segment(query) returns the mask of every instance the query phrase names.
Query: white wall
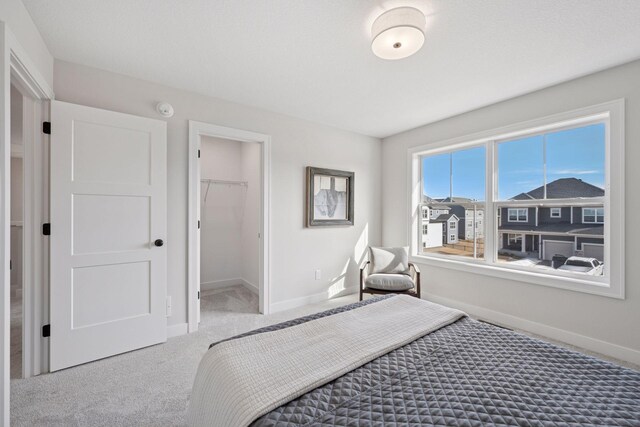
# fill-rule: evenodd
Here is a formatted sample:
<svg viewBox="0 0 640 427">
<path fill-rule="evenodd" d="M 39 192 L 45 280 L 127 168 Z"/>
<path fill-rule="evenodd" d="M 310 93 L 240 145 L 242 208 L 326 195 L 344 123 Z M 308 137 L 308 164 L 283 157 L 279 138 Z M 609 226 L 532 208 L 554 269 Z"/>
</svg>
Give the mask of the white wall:
<svg viewBox="0 0 640 427">
<path fill-rule="evenodd" d="M 243 215 L 243 219 L 241 241 L 242 261 L 241 270 L 241 278 L 248 284 L 252 285 L 255 291 L 258 291 L 259 281 L 259 245 L 260 241 L 258 237 L 260 222 L 261 196 L 260 192 L 261 176 L 261 148 L 259 143 L 249 142 L 244 142 L 242 145 L 242 179 L 248 183 L 246 190 L 245 209 Z"/>
<path fill-rule="evenodd" d="M 383 175 L 383 241 L 386 246 L 407 245 L 407 149 L 411 147 L 435 142 L 621 98 L 626 98 L 626 218 L 626 299 L 622 300 L 510 281 L 441 268 L 423 266 L 424 290 L 427 298 L 431 297 L 463 307 L 470 307 L 478 312 L 501 321 L 525 327 L 547 335 L 554 335 L 582 346 L 640 362 L 640 271 L 637 267 L 639 254 L 640 222 L 633 220 L 640 210 L 640 194 L 634 186 L 640 179 L 640 143 L 640 60 L 628 64 L 578 79 L 383 139 L 384 170 Z"/>
<path fill-rule="evenodd" d="M 159 119 L 154 109 L 157 101 L 166 100 L 174 106 L 176 114 L 168 121 L 168 260 L 168 289 L 173 299 L 173 316 L 168 320 L 171 325 L 186 322 L 186 282 L 188 134 L 188 119 L 272 135 L 271 230 L 271 299 L 276 309 L 338 295 L 345 287 L 354 292 L 358 282 L 358 263 L 364 254 L 367 244 L 379 244 L 381 239 L 380 200 L 380 179 L 381 145 L 378 139 L 196 94 L 87 67 L 55 61 L 54 89 L 59 100 Z M 304 229 L 305 166 L 314 166 L 355 171 L 355 225 L 351 227 Z M 322 269 L 322 280 L 314 280 L 314 269 Z"/>
<path fill-rule="evenodd" d="M 221 282 L 241 278 L 241 270 L 242 242 L 241 238 L 242 228 L 242 217 L 245 207 L 246 189 L 242 187 L 211 184 L 207 193 L 207 184 L 201 184 L 201 282 L 203 289 Z M 241 142 L 209 137 L 201 137 L 201 178 L 208 179 L 238 181 L 242 180 L 242 153 Z"/>
<path fill-rule="evenodd" d="M 0 21 L 5 22 L 13 34 L 33 65 L 50 87 L 53 87 L 53 58 L 48 49 L 38 30 L 21 0 L 2 0 L 0 3 Z"/>
<path fill-rule="evenodd" d="M 11 145 L 22 145 L 23 117 L 23 95 L 11 84 L 10 106 L 11 124 L 10 123 L 11 131 Z"/>
<path fill-rule="evenodd" d="M 18 157 L 13 157 L 11 160 L 11 223 L 21 223 L 23 219 L 23 159 Z M 23 260 L 22 247 L 23 229 L 21 224 L 11 225 L 10 231 L 11 235 L 10 250 L 12 264 L 10 285 L 22 286 L 22 270 Z"/>
<path fill-rule="evenodd" d="M 23 189 L 23 159 L 19 157 L 12 157 L 10 163 L 11 173 L 10 186 L 11 190 L 10 199 L 11 201 L 10 214 L 11 223 L 23 221 L 23 202 L 24 198 Z M 10 230 L 11 236 L 10 249 L 11 253 L 12 269 L 10 273 L 12 285 L 22 284 L 22 226 L 11 226 Z M 11 85 L 11 145 L 22 145 L 22 95 Z"/>
<path fill-rule="evenodd" d="M 11 215 L 10 217 L 12 222 L 17 221 L 23 221 L 23 199 L 24 201 L 23 192 L 23 159 L 19 157 L 11 157 Z"/>
</svg>

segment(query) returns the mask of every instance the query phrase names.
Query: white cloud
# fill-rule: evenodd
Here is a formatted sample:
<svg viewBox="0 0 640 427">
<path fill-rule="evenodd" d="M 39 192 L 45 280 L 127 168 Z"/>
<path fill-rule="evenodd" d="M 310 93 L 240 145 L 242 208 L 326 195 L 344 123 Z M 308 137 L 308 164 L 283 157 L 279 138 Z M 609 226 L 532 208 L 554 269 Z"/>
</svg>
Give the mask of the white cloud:
<svg viewBox="0 0 640 427">
<path fill-rule="evenodd" d="M 581 170 L 567 169 L 564 169 L 560 170 L 556 170 L 550 171 L 550 174 L 563 175 L 586 175 L 599 174 L 603 172 L 599 170 Z"/>
</svg>

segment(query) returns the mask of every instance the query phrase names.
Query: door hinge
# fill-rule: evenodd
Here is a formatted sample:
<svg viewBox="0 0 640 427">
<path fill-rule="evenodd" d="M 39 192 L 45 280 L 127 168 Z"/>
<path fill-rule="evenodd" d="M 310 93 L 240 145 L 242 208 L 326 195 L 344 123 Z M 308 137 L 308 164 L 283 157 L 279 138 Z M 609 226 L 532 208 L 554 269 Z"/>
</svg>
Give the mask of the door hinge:
<svg viewBox="0 0 640 427">
<path fill-rule="evenodd" d="M 198 291 L 197 294 L 197 299 L 200 300 L 200 291 Z"/>
<path fill-rule="evenodd" d="M 199 230 L 201 225 L 200 221 L 201 220 L 198 220 L 197 227 Z"/>
<path fill-rule="evenodd" d="M 50 324 L 49 324 L 42 326 L 42 337 L 50 337 Z"/>
<path fill-rule="evenodd" d="M 51 133 L 51 122 L 45 121 L 42 126 L 42 133 L 50 135 Z"/>
<path fill-rule="evenodd" d="M 198 150 L 197 157 L 200 158 L 201 157 L 201 153 L 199 148 Z"/>
<path fill-rule="evenodd" d="M 51 232 L 51 224 L 49 223 L 44 223 L 42 227 L 42 231 L 43 235 L 48 236 L 50 236 Z"/>
</svg>

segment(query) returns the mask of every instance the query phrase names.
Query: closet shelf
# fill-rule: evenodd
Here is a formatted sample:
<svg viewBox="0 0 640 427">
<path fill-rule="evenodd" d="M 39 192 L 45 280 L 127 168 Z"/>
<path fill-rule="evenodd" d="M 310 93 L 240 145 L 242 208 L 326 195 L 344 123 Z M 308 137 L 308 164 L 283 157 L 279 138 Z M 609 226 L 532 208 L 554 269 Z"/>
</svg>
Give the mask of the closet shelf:
<svg viewBox="0 0 640 427">
<path fill-rule="evenodd" d="M 201 179 L 201 183 L 207 183 L 207 188 L 205 193 L 204 202 L 206 203 L 209 191 L 211 184 L 216 184 L 233 186 L 248 187 L 248 181 L 232 181 L 228 180 L 208 179 Z"/>
<path fill-rule="evenodd" d="M 247 187 L 249 182 L 245 181 L 232 181 L 228 180 L 208 179 L 201 179 L 201 183 L 215 184 L 230 185 L 234 185 Z"/>
</svg>

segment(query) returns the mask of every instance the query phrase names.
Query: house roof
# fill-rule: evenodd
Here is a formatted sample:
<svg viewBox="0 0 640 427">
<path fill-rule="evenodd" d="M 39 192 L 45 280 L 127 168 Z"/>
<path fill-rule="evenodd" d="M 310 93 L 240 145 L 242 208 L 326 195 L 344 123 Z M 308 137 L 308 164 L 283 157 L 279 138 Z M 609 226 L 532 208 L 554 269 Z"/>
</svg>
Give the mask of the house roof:
<svg viewBox="0 0 640 427">
<path fill-rule="evenodd" d="M 432 209 L 445 210 L 443 209 L 450 210 L 451 210 L 451 207 L 447 205 L 441 205 L 435 204 L 433 205 L 429 205 L 429 208 Z"/>
<path fill-rule="evenodd" d="M 449 197 L 442 199 L 437 199 L 435 200 L 441 203 L 468 203 L 473 202 L 476 200 L 469 198 L 463 197 L 459 197 L 455 196 L 457 197 Z"/>
<path fill-rule="evenodd" d="M 600 237 L 604 235 L 602 224 L 588 225 L 584 224 L 554 223 L 546 224 L 541 224 L 537 226 L 524 224 L 510 224 L 498 226 L 500 231 L 529 232 L 533 232 L 541 234 L 548 233 L 565 233 L 569 235 L 579 234 L 586 235 L 592 235 L 595 237 Z"/>
<path fill-rule="evenodd" d="M 446 222 L 450 220 L 453 216 L 456 220 L 460 219 L 453 213 L 448 213 L 450 214 L 442 214 L 440 215 L 435 219 L 430 222 Z"/>
<path fill-rule="evenodd" d="M 603 189 L 594 185 L 585 182 L 576 178 L 561 178 L 547 184 L 547 199 L 603 197 L 605 193 Z M 527 192 L 521 193 L 511 198 L 511 200 L 535 200 L 544 198 L 544 185 Z"/>
</svg>

